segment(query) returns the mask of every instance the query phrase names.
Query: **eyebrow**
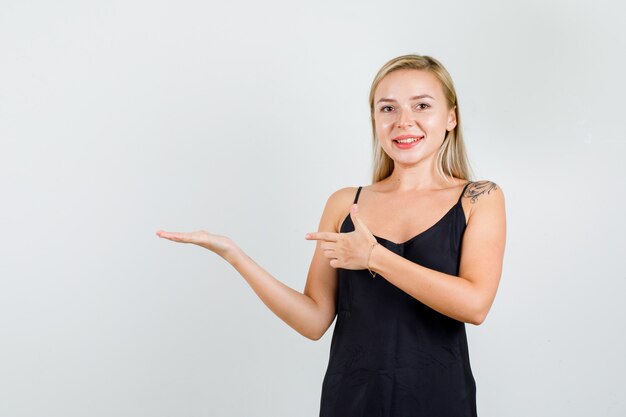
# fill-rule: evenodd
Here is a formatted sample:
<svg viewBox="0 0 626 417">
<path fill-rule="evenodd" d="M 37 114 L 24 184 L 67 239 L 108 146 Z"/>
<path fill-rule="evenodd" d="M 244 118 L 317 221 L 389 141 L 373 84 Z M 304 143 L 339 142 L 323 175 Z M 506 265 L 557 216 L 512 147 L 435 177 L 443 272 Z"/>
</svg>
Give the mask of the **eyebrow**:
<svg viewBox="0 0 626 417">
<path fill-rule="evenodd" d="M 425 98 L 429 98 L 435 100 L 432 96 L 425 94 L 421 94 L 423 95 L 414 96 L 409 99 L 413 100 Z M 396 102 L 396 100 L 388 98 L 382 98 L 378 100 L 377 103 L 384 102 Z"/>
</svg>

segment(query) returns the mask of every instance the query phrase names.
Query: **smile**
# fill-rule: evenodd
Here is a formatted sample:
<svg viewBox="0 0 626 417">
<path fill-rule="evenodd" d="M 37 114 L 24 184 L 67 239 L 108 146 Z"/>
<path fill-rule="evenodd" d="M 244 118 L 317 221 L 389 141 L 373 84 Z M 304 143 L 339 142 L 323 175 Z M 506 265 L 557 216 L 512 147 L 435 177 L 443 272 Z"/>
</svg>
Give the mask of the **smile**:
<svg viewBox="0 0 626 417">
<path fill-rule="evenodd" d="M 393 140 L 396 142 L 405 144 L 408 143 L 412 143 L 422 139 L 422 138 L 413 137 L 411 138 L 401 139 Z"/>
<path fill-rule="evenodd" d="M 393 141 L 395 147 L 402 149 L 408 149 L 418 145 L 420 143 L 421 143 L 424 137 L 423 136 L 421 137 L 407 137 L 395 139 Z"/>
</svg>

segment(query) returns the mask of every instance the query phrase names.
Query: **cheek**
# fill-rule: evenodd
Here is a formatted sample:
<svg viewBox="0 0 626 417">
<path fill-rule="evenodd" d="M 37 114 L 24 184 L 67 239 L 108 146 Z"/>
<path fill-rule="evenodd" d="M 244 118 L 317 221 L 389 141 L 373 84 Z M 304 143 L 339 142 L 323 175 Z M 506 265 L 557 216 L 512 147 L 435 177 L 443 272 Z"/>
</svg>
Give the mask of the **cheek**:
<svg viewBox="0 0 626 417">
<path fill-rule="evenodd" d="M 446 129 L 447 124 L 447 120 L 443 119 L 438 116 L 433 115 L 428 117 L 424 117 L 420 122 L 420 127 L 426 131 L 433 132 L 438 132 Z"/>
<path fill-rule="evenodd" d="M 379 117 L 375 119 L 376 132 L 383 132 L 388 130 L 393 127 L 394 121 L 391 117 Z"/>
</svg>

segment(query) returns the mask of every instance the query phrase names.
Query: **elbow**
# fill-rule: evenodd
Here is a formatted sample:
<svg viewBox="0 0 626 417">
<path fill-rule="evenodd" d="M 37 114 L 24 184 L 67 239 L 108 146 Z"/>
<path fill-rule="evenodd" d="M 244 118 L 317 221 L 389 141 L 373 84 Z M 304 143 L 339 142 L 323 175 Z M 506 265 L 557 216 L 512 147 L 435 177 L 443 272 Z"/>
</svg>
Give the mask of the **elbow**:
<svg viewBox="0 0 626 417">
<path fill-rule="evenodd" d="M 322 329 L 313 327 L 313 328 L 304 329 L 298 332 L 301 334 L 301 335 L 312 341 L 317 341 L 322 338 L 322 337 L 325 333 L 326 329 Z"/>
<path fill-rule="evenodd" d="M 306 329 L 299 332 L 308 339 L 314 341 L 320 340 L 327 331 L 337 315 L 333 312 L 332 316 L 326 319 L 316 320 L 314 322 L 310 322 Z"/>
<path fill-rule="evenodd" d="M 489 296 L 483 292 L 475 292 L 471 298 L 472 301 L 466 305 L 467 311 L 466 309 L 465 322 L 478 326 L 484 323 L 493 303 L 493 298 Z"/>
<path fill-rule="evenodd" d="M 478 326 L 482 324 L 485 320 L 490 308 L 489 304 L 485 302 L 479 301 L 472 306 L 471 311 L 469 311 L 467 316 L 465 322 Z"/>
<path fill-rule="evenodd" d="M 324 333 L 319 333 L 302 333 L 303 336 L 312 341 L 318 341 L 322 337 Z"/>
<path fill-rule="evenodd" d="M 478 315 L 474 316 L 470 319 L 467 322 L 476 326 L 477 326 L 481 325 L 484 321 L 486 317 L 485 315 Z"/>
<path fill-rule="evenodd" d="M 481 307 L 476 309 L 472 315 L 468 318 L 467 322 L 474 325 L 478 326 L 482 324 L 485 320 L 489 310 L 489 307 L 481 306 Z"/>
</svg>

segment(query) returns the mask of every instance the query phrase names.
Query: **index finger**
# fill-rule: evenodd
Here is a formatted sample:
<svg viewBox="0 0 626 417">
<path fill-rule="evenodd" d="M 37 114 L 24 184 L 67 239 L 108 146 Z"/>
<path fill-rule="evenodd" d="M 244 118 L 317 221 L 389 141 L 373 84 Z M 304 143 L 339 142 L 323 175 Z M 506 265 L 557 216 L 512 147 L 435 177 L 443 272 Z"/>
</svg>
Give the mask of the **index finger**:
<svg viewBox="0 0 626 417">
<path fill-rule="evenodd" d="M 318 240 L 333 241 L 333 242 L 337 241 L 339 237 L 339 233 L 327 232 L 315 232 L 311 233 L 308 233 L 305 235 L 305 239 L 310 240 Z"/>
</svg>

